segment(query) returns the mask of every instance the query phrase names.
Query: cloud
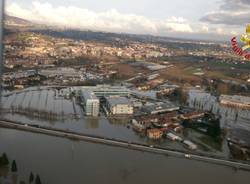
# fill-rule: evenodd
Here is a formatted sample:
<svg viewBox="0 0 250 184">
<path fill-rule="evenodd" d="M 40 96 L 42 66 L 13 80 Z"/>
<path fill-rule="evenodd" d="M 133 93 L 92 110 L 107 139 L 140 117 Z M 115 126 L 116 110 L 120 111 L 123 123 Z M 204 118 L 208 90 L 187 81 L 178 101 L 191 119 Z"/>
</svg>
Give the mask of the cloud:
<svg viewBox="0 0 250 184">
<path fill-rule="evenodd" d="M 221 5 L 220 6 L 218 11 L 210 12 L 200 19 L 201 21 L 206 22 L 213 24 L 220 24 L 238 26 L 242 26 L 250 22 L 250 0 L 223 0 Z"/>
<path fill-rule="evenodd" d="M 208 33 L 209 31 L 209 27 L 205 25 L 204 24 L 201 28 L 202 32 Z"/>
<path fill-rule="evenodd" d="M 219 7 L 222 9 L 225 10 L 245 10 L 249 9 L 250 4 L 250 0 L 224 0 L 223 4 Z"/>
<path fill-rule="evenodd" d="M 140 34 L 150 34 L 162 36 L 186 37 L 189 38 L 193 37 L 199 39 L 207 39 L 210 37 L 213 39 L 224 39 L 225 35 L 231 35 L 232 29 L 227 29 L 220 25 L 215 26 L 202 22 L 191 22 L 182 17 L 177 17 L 173 16 L 160 19 L 152 19 L 144 16 L 133 14 L 128 14 L 122 13 L 114 9 L 98 12 L 83 8 L 72 6 L 53 6 L 49 3 L 41 3 L 38 1 L 33 1 L 30 7 L 22 7 L 18 4 L 13 2 L 12 3 L 8 3 L 6 8 L 7 14 L 29 20 L 37 23 L 67 28 L 84 29 L 94 30 L 98 31 L 117 32 Z M 223 35 L 224 37 L 216 37 L 213 35 Z"/>
<path fill-rule="evenodd" d="M 157 34 L 160 30 L 164 29 L 171 32 L 191 32 L 192 30 L 191 26 L 181 17 L 170 17 L 164 21 L 160 20 L 153 20 L 146 17 L 133 14 L 123 14 L 114 9 L 109 10 L 104 12 L 96 12 L 86 9 L 70 6 L 66 7 L 66 6 L 53 7 L 50 3 L 41 3 L 37 1 L 34 1 L 30 9 L 20 7 L 17 3 L 12 3 L 7 6 L 7 13 L 11 15 L 30 20 L 31 21 L 39 23 L 43 23 L 48 25 L 52 25 L 75 28 L 80 28 L 98 30 L 120 32 L 138 33 L 142 33 Z"/>
</svg>

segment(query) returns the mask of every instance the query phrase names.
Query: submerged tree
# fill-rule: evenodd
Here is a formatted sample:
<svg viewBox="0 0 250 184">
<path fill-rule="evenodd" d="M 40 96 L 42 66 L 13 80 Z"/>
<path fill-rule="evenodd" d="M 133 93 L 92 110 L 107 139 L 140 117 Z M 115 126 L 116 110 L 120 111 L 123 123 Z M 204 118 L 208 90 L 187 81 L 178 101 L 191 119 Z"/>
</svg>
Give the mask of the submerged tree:
<svg viewBox="0 0 250 184">
<path fill-rule="evenodd" d="M 29 183 L 32 183 L 34 180 L 34 176 L 32 172 L 31 171 L 29 178 Z"/>
<path fill-rule="evenodd" d="M 6 153 L 3 153 L 1 157 L 0 158 L 0 166 L 5 166 L 9 165 L 9 161 L 7 156 Z"/>
<path fill-rule="evenodd" d="M 13 160 L 12 163 L 11 171 L 13 172 L 17 172 L 17 165 L 15 160 Z"/>
<path fill-rule="evenodd" d="M 41 184 L 40 176 L 38 175 L 36 175 L 35 184 Z"/>
<path fill-rule="evenodd" d="M 177 100 L 182 104 L 186 104 L 188 100 L 188 95 L 186 91 L 182 88 L 179 88 L 175 89 L 173 93 L 172 94 L 171 96 L 170 94 L 170 99 L 172 95 L 172 100 L 173 98 L 173 97 Z"/>
</svg>

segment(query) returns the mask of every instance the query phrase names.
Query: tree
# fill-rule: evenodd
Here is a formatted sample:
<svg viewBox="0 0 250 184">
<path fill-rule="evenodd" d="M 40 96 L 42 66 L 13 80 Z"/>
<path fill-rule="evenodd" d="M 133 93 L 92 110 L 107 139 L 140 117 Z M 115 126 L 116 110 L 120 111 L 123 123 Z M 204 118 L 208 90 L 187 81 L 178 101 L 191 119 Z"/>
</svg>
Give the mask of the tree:
<svg viewBox="0 0 250 184">
<path fill-rule="evenodd" d="M 9 161 L 7 156 L 5 152 L 4 154 L 3 152 L 2 157 L 0 157 L 0 165 L 5 166 L 9 165 Z"/>
<path fill-rule="evenodd" d="M 35 184 L 41 184 L 40 176 L 38 175 L 36 175 Z"/>
<path fill-rule="evenodd" d="M 176 99 L 182 104 L 186 104 L 188 95 L 183 88 L 178 88 L 174 90 L 173 94 Z"/>
<path fill-rule="evenodd" d="M 17 172 L 17 165 L 15 160 L 13 160 L 12 163 L 11 171 L 13 172 Z"/>
<path fill-rule="evenodd" d="M 227 84 L 221 83 L 220 83 L 217 88 L 217 90 L 219 93 L 220 94 L 228 94 L 229 90 L 229 86 Z"/>
<path fill-rule="evenodd" d="M 32 183 L 34 180 L 34 176 L 32 172 L 31 171 L 29 178 L 29 183 Z"/>
</svg>

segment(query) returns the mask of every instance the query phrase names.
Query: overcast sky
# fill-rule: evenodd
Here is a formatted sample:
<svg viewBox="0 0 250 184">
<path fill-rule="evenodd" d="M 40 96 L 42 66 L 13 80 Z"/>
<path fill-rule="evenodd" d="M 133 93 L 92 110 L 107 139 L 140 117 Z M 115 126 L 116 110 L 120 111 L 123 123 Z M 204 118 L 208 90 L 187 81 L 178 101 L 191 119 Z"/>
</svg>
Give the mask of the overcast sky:
<svg viewBox="0 0 250 184">
<path fill-rule="evenodd" d="M 51 25 L 56 25 L 71 28 L 87 29 L 114 32 L 121 32 L 141 34 L 148 34 L 164 36 L 218 40 L 229 40 L 232 36 L 244 33 L 246 24 L 250 22 L 250 0 L 55 0 L 51 1 L 47 0 L 7 0 L 6 5 L 6 12 L 11 15 L 30 20 L 36 22 Z"/>
</svg>

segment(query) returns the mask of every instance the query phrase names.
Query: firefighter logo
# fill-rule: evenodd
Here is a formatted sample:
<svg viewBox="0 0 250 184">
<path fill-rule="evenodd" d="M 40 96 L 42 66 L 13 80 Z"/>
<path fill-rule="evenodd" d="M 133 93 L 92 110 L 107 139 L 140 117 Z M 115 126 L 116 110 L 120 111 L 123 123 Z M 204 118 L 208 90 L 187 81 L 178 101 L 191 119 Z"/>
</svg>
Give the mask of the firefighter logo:
<svg viewBox="0 0 250 184">
<path fill-rule="evenodd" d="M 246 27 L 246 32 L 243 34 L 241 36 L 239 40 L 240 42 L 240 43 L 238 46 L 237 37 L 233 37 L 231 40 L 231 43 L 232 49 L 234 52 L 236 54 L 243 57 L 247 60 L 250 60 L 250 25 L 249 23 Z"/>
</svg>

